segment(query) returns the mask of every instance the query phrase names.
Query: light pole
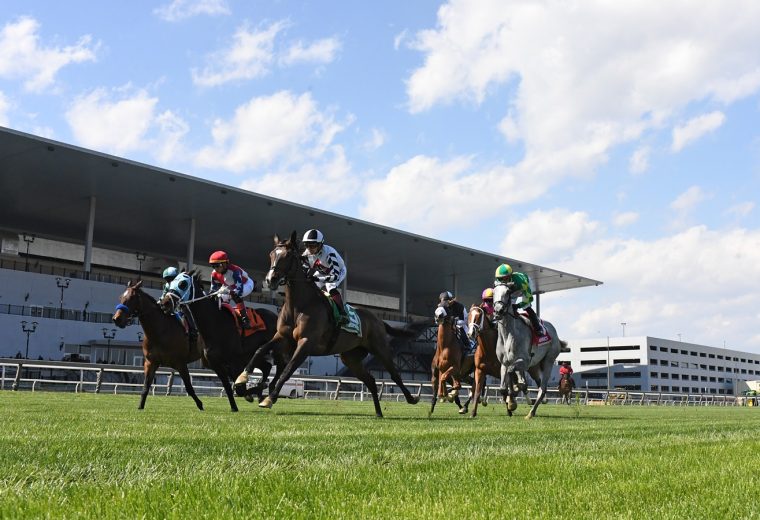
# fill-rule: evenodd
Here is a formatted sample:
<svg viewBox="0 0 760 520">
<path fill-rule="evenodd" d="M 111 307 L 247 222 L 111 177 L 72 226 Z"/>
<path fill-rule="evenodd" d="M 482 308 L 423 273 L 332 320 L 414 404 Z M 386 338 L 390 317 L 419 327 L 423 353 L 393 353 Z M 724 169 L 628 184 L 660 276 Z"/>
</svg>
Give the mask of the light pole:
<svg viewBox="0 0 760 520">
<path fill-rule="evenodd" d="M 109 363 L 111 361 L 110 356 L 110 346 L 111 340 L 115 338 L 116 333 L 116 329 L 111 329 L 110 331 L 106 328 L 102 328 L 103 336 L 107 341 L 107 356 L 106 363 Z"/>
<path fill-rule="evenodd" d="M 36 236 L 33 234 L 22 233 L 22 238 L 26 243 L 25 269 L 28 273 L 29 261 L 29 252 L 30 244 L 35 241 Z"/>
<path fill-rule="evenodd" d="M 138 261 L 138 280 L 141 280 L 141 277 L 142 263 L 145 259 L 146 261 L 146 253 L 136 252 L 135 254 Z"/>
<path fill-rule="evenodd" d="M 622 336 L 625 337 L 625 327 L 627 323 L 628 322 L 621 322 L 622 330 Z"/>
<path fill-rule="evenodd" d="M 31 334 L 35 332 L 38 325 L 38 322 L 35 321 L 30 324 L 26 321 L 22 321 L 21 324 L 23 333 L 26 333 L 26 340 L 25 359 L 28 359 L 29 341 Z"/>
<path fill-rule="evenodd" d="M 60 277 L 56 277 L 56 282 L 57 286 L 61 289 L 60 303 L 59 310 L 59 319 L 63 318 L 62 314 L 63 306 L 64 292 L 66 288 L 68 288 L 71 280 L 68 278 L 64 279 Z"/>
<path fill-rule="evenodd" d="M 609 336 L 607 336 L 607 387 L 609 391 L 611 388 L 611 377 L 610 356 L 610 349 Z"/>
</svg>

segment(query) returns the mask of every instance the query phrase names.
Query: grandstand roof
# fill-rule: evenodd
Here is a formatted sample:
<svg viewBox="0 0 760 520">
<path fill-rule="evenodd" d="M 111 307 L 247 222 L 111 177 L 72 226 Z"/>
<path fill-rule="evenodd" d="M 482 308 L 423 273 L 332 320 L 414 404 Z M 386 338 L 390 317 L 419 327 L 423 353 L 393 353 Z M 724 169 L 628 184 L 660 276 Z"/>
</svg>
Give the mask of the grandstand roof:
<svg viewBox="0 0 760 520">
<path fill-rule="evenodd" d="M 320 228 L 328 237 L 329 243 L 345 254 L 349 268 L 348 285 L 352 289 L 397 296 L 401 293 L 402 263 L 406 261 L 408 312 L 428 313 L 441 290 L 452 289 L 454 274 L 460 298 L 465 304 L 478 299 L 481 290 L 491 282 L 494 270 L 499 263 L 507 262 L 533 279 L 541 293 L 598 285 L 599 281 L 511 258 L 472 249 L 290 202 L 8 129 L 0 128 L 0 226 L 10 231 L 34 233 L 38 236 L 84 244 L 91 196 L 96 198 L 94 246 L 124 251 L 136 251 L 183 260 L 187 254 L 190 219 L 196 220 L 195 261 L 203 263 L 211 250 L 227 249 L 238 264 L 251 271 L 263 272 L 268 268 L 273 234 L 288 235 L 295 229 L 300 235 L 306 228 Z"/>
</svg>

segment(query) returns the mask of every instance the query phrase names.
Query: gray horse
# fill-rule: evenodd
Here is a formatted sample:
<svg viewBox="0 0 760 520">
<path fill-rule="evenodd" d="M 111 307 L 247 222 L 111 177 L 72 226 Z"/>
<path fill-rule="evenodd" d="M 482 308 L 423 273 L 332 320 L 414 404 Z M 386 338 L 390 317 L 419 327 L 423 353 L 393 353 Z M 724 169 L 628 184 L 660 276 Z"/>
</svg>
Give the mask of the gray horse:
<svg viewBox="0 0 760 520">
<path fill-rule="evenodd" d="M 538 395 L 526 419 L 533 418 L 539 405 L 545 397 L 547 390 L 547 384 L 557 357 L 568 342 L 560 341 L 553 325 L 546 321 L 542 322 L 553 340 L 535 348 L 531 346 L 532 326 L 528 320 L 518 315 L 513 306 L 511 291 L 507 285 L 497 285 L 494 289 L 494 318 L 498 325 L 498 337 L 496 349 L 496 355 L 501 365 L 501 391 L 507 402 L 507 409 L 510 416 L 517 406 L 516 397 L 520 391 L 528 398 L 525 374 L 526 369 L 539 387 Z"/>
</svg>

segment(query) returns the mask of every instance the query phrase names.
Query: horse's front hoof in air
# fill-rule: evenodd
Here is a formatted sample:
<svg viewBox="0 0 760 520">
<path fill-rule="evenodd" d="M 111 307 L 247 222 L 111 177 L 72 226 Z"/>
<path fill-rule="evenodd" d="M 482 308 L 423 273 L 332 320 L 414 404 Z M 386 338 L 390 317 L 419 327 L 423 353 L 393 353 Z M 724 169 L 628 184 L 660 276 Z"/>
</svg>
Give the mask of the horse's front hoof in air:
<svg viewBox="0 0 760 520">
<path fill-rule="evenodd" d="M 261 408 L 272 408 L 273 403 L 270 397 L 268 396 L 257 405 Z"/>
<path fill-rule="evenodd" d="M 241 385 L 245 385 L 248 381 L 248 376 L 249 376 L 248 372 L 244 370 L 237 378 L 234 383 L 235 386 Z"/>
</svg>

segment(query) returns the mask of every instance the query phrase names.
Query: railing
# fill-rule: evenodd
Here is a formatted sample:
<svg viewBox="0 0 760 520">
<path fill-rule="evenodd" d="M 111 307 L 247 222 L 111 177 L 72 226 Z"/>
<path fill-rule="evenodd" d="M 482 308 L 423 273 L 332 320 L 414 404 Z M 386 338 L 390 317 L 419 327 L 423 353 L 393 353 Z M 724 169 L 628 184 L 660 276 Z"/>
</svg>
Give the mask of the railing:
<svg viewBox="0 0 760 520">
<path fill-rule="evenodd" d="M 100 393 L 139 393 L 143 386 L 142 370 L 136 367 L 79 363 L 32 361 L 0 358 L 0 390 L 57 390 Z M 757 406 L 759 398 L 708 394 L 685 394 L 658 392 L 578 389 L 571 392 L 570 404 L 621 406 Z M 306 399 L 354 400 L 361 401 L 372 399 L 364 383 L 354 378 L 299 375 L 293 377 L 281 393 L 282 397 L 302 397 Z M 190 370 L 193 387 L 199 395 L 224 396 L 224 391 L 215 374 L 209 370 Z M 158 393 L 186 395 L 184 385 L 175 381 L 177 374 L 173 369 L 159 369 L 152 387 L 152 394 Z M 380 379 L 377 383 L 380 398 L 387 401 L 403 401 L 404 397 L 400 390 L 392 381 Z M 406 386 L 423 402 L 432 400 L 433 390 L 429 382 L 419 381 L 407 381 Z M 483 399 L 488 403 L 498 403 L 502 401 L 499 389 L 489 385 L 484 392 Z M 559 404 L 563 400 L 556 389 L 549 389 L 544 402 Z M 466 399 L 470 390 L 470 386 L 463 386 L 460 395 L 460 401 Z M 537 397 L 537 388 L 530 388 L 527 395 L 531 402 Z M 527 403 L 526 397 L 519 397 L 518 402 Z"/>
</svg>

